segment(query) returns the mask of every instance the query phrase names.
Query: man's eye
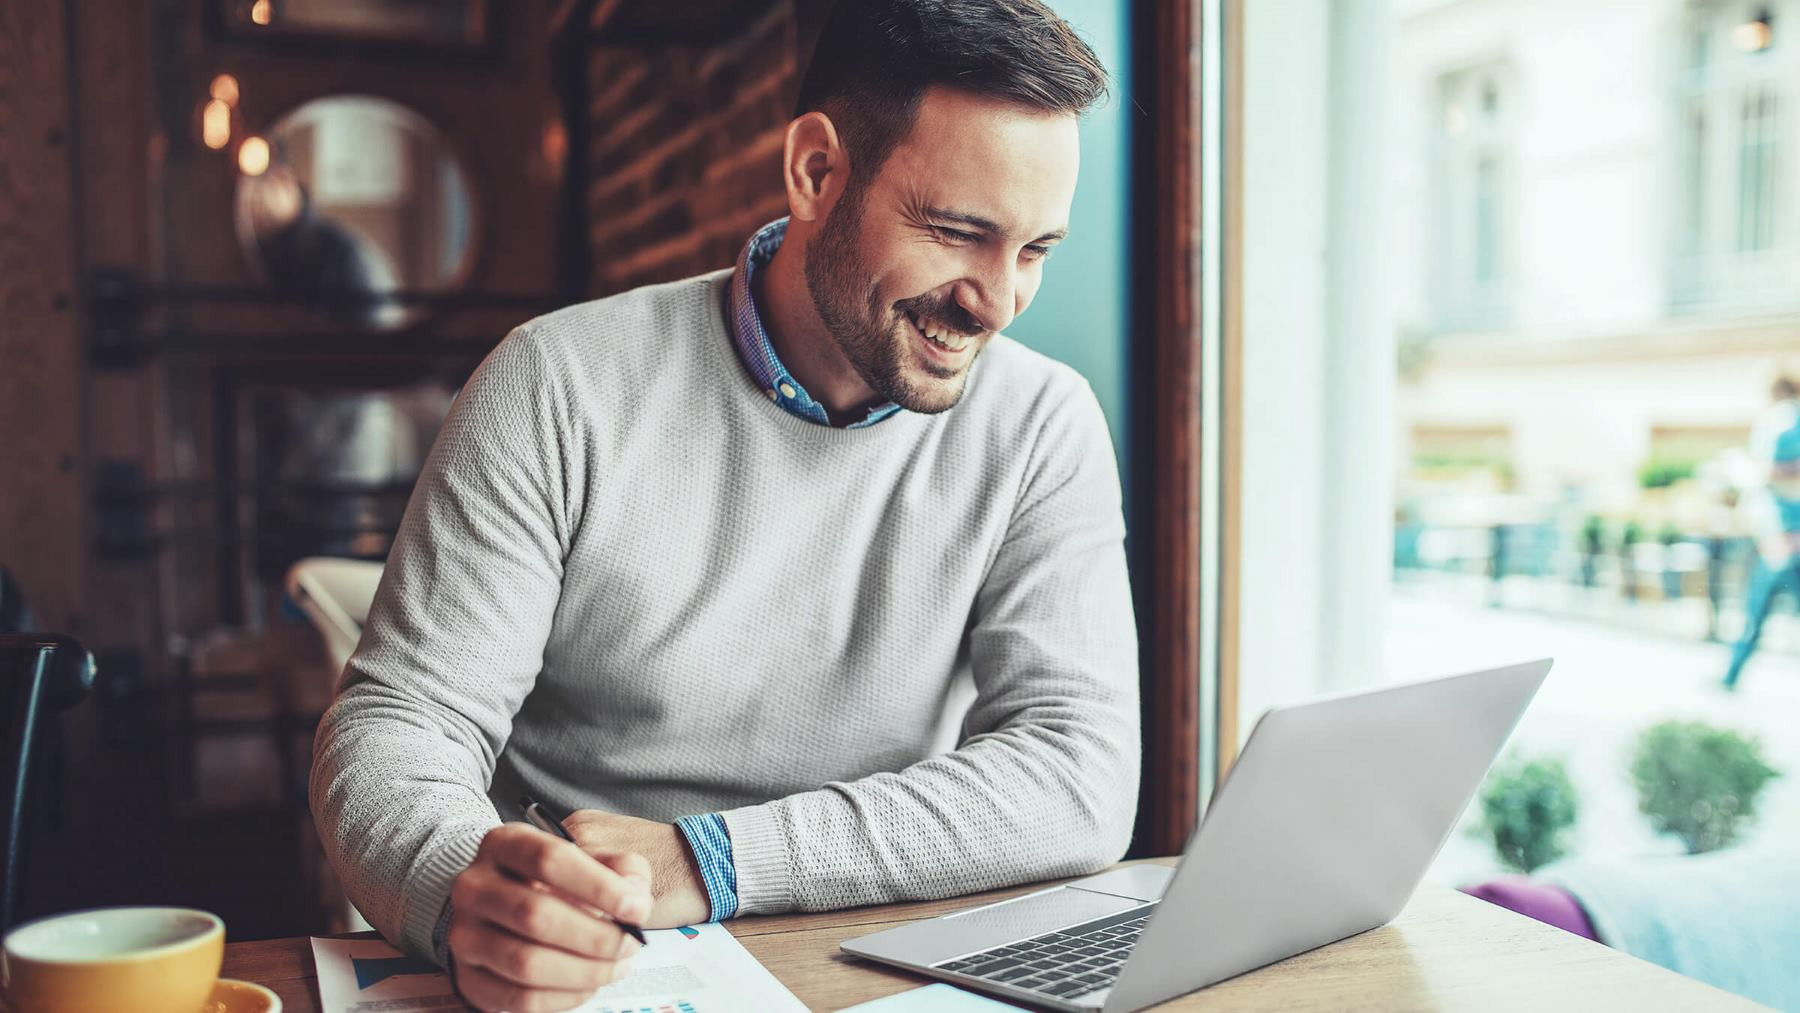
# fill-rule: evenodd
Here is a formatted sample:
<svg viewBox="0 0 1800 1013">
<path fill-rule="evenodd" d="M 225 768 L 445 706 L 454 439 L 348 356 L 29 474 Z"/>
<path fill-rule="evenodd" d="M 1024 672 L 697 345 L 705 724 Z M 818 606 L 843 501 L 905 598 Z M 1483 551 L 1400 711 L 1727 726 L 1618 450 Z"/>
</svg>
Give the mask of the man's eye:
<svg viewBox="0 0 1800 1013">
<path fill-rule="evenodd" d="M 1048 258 L 1051 253 L 1051 249 L 1048 245 L 1031 244 L 1024 248 L 1028 260 L 1042 260 Z"/>
<path fill-rule="evenodd" d="M 956 242 L 974 242 L 980 238 L 976 235 L 965 231 L 939 226 L 934 227 L 940 237 Z"/>
</svg>

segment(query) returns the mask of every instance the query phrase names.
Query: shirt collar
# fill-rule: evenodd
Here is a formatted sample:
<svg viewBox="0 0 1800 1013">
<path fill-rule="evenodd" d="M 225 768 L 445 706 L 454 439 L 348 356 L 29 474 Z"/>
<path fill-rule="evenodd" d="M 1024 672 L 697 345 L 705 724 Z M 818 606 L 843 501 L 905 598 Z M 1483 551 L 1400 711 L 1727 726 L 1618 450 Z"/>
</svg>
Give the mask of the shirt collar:
<svg viewBox="0 0 1800 1013">
<path fill-rule="evenodd" d="M 738 258 L 729 289 L 729 320 L 732 339 L 741 360 L 761 389 L 778 405 L 790 413 L 820 425 L 831 425 L 826 408 L 813 398 L 782 364 L 769 339 L 753 295 L 752 279 L 755 273 L 771 261 L 785 236 L 788 218 L 781 218 L 762 227 L 746 243 Z M 846 428 L 859 428 L 874 425 L 900 411 L 899 404 L 889 402 L 870 409 L 865 417 Z"/>
</svg>

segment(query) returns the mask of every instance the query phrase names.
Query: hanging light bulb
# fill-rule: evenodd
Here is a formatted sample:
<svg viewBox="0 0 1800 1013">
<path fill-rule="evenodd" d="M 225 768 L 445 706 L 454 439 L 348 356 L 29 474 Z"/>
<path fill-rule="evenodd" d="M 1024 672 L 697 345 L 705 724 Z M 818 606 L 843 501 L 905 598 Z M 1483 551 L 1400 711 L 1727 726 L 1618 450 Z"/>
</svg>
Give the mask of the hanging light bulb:
<svg viewBox="0 0 1800 1013">
<path fill-rule="evenodd" d="M 253 177 L 262 175 L 268 168 L 270 163 L 270 149 L 266 140 L 259 136 L 252 135 L 246 138 L 239 147 L 238 156 L 238 166 L 245 175 Z"/>
<path fill-rule="evenodd" d="M 256 0 L 251 6 L 250 17 L 253 23 L 266 26 L 272 23 L 272 17 L 273 13 L 271 0 Z"/>
<path fill-rule="evenodd" d="M 201 137 L 204 144 L 214 150 L 220 150 L 226 147 L 231 138 L 231 107 L 221 100 L 215 98 L 208 101 L 203 108 L 201 119 Z"/>
<path fill-rule="evenodd" d="M 222 72 L 214 78 L 209 89 L 211 97 L 232 107 L 237 106 L 240 96 L 238 80 L 233 76 Z"/>
</svg>

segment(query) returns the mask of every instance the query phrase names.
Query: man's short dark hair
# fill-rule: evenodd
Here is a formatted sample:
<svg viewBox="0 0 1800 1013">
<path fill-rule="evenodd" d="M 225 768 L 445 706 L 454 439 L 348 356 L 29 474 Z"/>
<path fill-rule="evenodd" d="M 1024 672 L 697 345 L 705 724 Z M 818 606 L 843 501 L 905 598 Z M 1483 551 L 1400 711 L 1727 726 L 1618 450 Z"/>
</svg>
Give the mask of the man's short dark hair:
<svg viewBox="0 0 1800 1013">
<path fill-rule="evenodd" d="M 820 110 L 831 118 L 854 164 L 852 187 L 867 183 L 911 128 L 926 89 L 940 85 L 1045 111 L 1080 115 L 1107 93 L 1104 64 L 1072 28 L 1039 0 L 838 0 L 826 20 L 800 90 L 795 116 Z"/>
</svg>

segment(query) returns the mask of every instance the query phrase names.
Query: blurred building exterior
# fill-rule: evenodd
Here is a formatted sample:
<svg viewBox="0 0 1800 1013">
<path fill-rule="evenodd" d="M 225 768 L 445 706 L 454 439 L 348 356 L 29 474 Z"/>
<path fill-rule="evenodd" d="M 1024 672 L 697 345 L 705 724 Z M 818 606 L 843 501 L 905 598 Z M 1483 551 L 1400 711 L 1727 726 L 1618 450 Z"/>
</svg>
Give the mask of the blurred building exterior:
<svg viewBox="0 0 1800 1013">
<path fill-rule="evenodd" d="M 1400 373 L 1395 396 L 1399 505 L 1439 524 L 1545 521 L 1553 506 L 1699 534 L 1738 530 L 1727 490 L 1742 474 L 1744 442 L 1777 374 L 1800 372 L 1800 114 L 1800 3 L 1666 0 L 1394 0 L 1390 66 L 1387 248 Z"/>
</svg>

